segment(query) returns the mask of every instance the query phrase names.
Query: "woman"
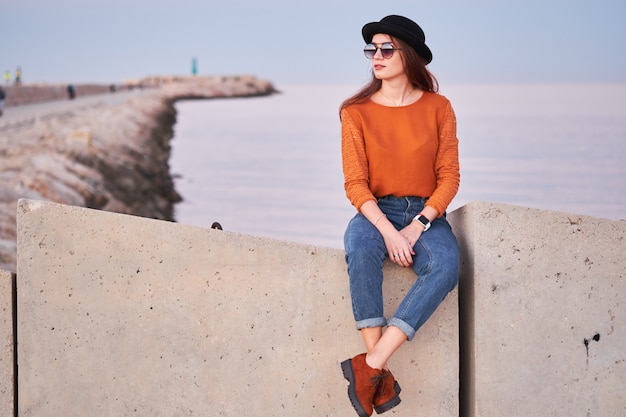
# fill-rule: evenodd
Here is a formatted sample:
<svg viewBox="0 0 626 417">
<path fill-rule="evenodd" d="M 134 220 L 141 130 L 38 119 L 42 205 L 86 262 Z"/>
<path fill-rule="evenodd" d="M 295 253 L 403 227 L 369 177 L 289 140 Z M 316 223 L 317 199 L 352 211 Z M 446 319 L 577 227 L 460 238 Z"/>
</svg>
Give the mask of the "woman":
<svg viewBox="0 0 626 417">
<path fill-rule="evenodd" d="M 346 195 L 358 212 L 349 223 L 344 239 L 354 317 L 367 351 L 343 362 L 341 366 L 345 377 L 349 382 L 348 395 L 357 413 L 363 417 L 387 411 L 400 403 L 400 387 L 387 367 L 390 358 L 405 341 L 410 340 L 458 282 L 459 252 L 457 242 L 445 217 L 445 211 L 458 190 L 460 180 L 455 115 L 449 101 L 437 93 L 437 82 L 425 66 L 432 61 L 432 53 L 425 43 L 425 36 L 419 25 L 405 17 L 393 15 L 365 25 L 361 31 L 366 44 L 364 52 L 372 61 L 372 81 L 341 105 L 342 137 L 342 153 Z M 382 272 L 383 262 L 387 255 L 392 263 L 412 269 L 418 277 L 392 318 L 388 322 L 383 315 Z"/>
</svg>

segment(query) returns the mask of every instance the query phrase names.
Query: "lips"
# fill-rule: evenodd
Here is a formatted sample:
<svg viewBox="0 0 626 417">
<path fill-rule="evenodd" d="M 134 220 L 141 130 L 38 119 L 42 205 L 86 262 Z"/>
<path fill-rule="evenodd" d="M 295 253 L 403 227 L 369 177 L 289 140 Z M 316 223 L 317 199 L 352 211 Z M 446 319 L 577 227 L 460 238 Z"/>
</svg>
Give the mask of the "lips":
<svg viewBox="0 0 626 417">
<path fill-rule="evenodd" d="M 385 68 L 385 66 L 380 64 L 377 64 L 373 66 L 374 70 L 380 70 L 384 68 Z"/>
</svg>

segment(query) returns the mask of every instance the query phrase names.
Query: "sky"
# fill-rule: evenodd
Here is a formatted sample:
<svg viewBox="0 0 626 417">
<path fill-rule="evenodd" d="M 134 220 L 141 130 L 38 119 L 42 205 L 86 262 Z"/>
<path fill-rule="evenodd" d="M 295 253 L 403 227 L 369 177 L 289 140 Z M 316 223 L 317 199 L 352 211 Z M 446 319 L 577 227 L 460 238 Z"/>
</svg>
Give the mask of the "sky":
<svg viewBox="0 0 626 417">
<path fill-rule="evenodd" d="M 434 60 L 429 67 L 442 83 L 626 83 L 626 0 L 445 0 L 441 1 L 403 0 L 221 0 L 0 0 L 0 70 L 13 72 L 20 65 L 25 83 L 114 83 L 155 75 L 190 75 L 194 57 L 199 75 L 227 75 L 250 74 L 275 83 L 362 83 L 369 78 L 369 62 L 363 55 L 362 26 L 390 14 L 401 14 L 414 20 L 425 30 L 427 43 L 433 52 Z"/>
</svg>

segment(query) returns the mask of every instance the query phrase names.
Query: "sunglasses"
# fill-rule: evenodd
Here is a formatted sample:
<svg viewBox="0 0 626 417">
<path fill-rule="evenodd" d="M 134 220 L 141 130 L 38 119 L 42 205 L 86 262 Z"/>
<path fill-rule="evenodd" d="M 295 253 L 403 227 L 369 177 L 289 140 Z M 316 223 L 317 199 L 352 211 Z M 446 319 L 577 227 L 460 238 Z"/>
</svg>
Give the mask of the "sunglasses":
<svg viewBox="0 0 626 417">
<path fill-rule="evenodd" d="M 399 48 L 394 48 L 392 44 L 386 42 L 379 47 L 372 43 L 367 44 L 364 48 L 364 55 L 369 59 L 373 59 L 379 49 L 381 52 L 381 54 L 384 59 L 390 59 L 393 55 L 395 50 L 402 50 Z"/>
</svg>

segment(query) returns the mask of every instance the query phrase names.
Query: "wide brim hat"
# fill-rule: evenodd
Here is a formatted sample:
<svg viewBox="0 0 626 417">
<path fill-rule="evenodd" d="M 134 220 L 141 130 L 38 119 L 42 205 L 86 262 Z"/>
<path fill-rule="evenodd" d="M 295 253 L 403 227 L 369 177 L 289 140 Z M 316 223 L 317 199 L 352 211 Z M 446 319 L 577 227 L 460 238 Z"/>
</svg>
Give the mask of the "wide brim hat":
<svg viewBox="0 0 626 417">
<path fill-rule="evenodd" d="M 425 42 L 425 34 L 421 27 L 413 21 L 405 17 L 397 15 L 391 15 L 385 17 L 378 22 L 370 22 L 363 26 L 362 31 L 363 38 L 366 43 L 370 43 L 374 35 L 379 33 L 397 37 L 412 47 L 417 53 L 428 65 L 432 60 L 432 53 Z"/>
</svg>

